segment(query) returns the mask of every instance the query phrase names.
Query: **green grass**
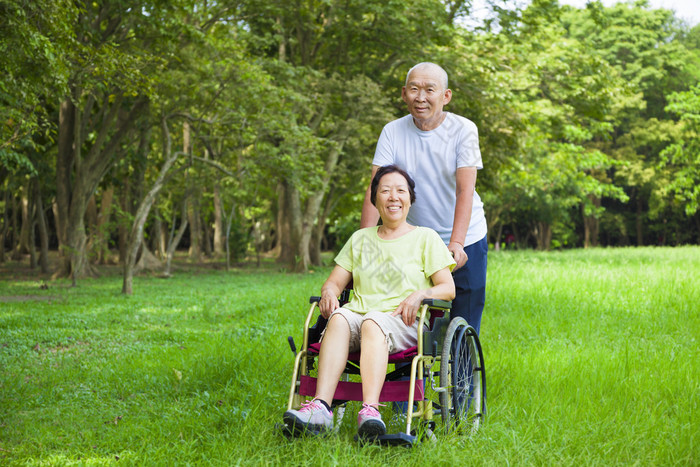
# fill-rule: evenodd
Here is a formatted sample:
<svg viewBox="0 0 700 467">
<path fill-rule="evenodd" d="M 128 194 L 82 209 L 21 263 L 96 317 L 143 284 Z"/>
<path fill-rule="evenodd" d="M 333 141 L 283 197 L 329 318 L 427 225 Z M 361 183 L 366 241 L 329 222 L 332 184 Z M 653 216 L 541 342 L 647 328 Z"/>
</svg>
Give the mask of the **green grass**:
<svg viewBox="0 0 700 467">
<path fill-rule="evenodd" d="M 525 251 L 490 253 L 487 304 L 481 334 L 487 369 L 488 421 L 473 439 L 451 436 L 412 449 L 360 447 L 352 440 L 356 406 L 350 407 L 340 434 L 329 438 L 288 440 L 274 430 L 286 405 L 293 357 L 285 341 L 289 334 L 299 340 L 309 294 L 317 294 L 329 268 L 304 275 L 288 275 L 273 270 L 181 272 L 169 280 L 138 276 L 133 297 L 120 296 L 121 279 L 115 276 L 81 281 L 75 289 L 59 281 L 42 290 L 38 281 L 0 281 L 0 457 L 1 465 L 113 465 L 184 465 L 390 465 L 452 465 L 462 462 L 474 465 L 699 465 L 700 387 L 700 247 L 677 248 L 601 249 L 545 253 Z"/>
</svg>

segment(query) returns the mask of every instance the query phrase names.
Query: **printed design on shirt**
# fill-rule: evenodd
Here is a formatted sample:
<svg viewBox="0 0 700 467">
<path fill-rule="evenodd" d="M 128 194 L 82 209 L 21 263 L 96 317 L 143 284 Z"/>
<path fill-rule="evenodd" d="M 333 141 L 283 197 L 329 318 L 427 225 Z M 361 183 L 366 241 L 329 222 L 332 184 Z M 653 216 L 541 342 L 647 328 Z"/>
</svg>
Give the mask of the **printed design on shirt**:
<svg viewBox="0 0 700 467">
<path fill-rule="evenodd" d="M 371 277 L 373 282 L 379 283 L 385 285 L 388 291 L 400 290 L 406 277 L 400 264 L 389 258 L 385 258 L 382 250 L 376 242 L 364 241 L 361 247 L 361 263 L 358 269 L 367 277 Z"/>
<path fill-rule="evenodd" d="M 481 156 L 478 137 L 478 132 L 475 127 L 468 127 L 462 137 L 463 142 L 459 147 L 464 150 L 467 160 L 479 160 Z M 464 127 L 458 119 L 454 118 L 446 118 L 440 126 L 440 131 L 436 131 L 436 136 L 441 139 L 444 144 L 447 144 L 451 141 L 459 137 Z"/>
</svg>

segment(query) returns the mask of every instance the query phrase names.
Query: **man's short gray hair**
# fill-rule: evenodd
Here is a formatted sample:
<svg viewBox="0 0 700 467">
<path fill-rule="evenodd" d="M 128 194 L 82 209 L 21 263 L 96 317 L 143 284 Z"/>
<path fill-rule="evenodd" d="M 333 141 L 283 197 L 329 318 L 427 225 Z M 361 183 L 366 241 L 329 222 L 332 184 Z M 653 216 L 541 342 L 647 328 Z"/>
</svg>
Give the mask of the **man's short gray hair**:
<svg viewBox="0 0 700 467">
<path fill-rule="evenodd" d="M 432 68 L 438 71 L 441 76 L 441 79 L 444 90 L 448 90 L 448 76 L 446 71 L 440 66 L 434 63 L 430 62 L 421 62 L 412 67 L 408 72 L 406 76 L 406 80 L 405 84 L 408 85 L 408 80 L 412 72 L 420 68 Z"/>
</svg>

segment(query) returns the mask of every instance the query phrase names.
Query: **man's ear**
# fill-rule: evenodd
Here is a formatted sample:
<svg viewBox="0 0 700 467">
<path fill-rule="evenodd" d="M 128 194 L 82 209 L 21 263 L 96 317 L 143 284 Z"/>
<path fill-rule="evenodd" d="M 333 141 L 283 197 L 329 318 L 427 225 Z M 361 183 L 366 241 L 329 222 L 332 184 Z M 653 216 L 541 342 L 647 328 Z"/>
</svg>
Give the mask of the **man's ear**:
<svg viewBox="0 0 700 467">
<path fill-rule="evenodd" d="M 451 100 L 452 96 L 452 92 L 451 89 L 446 89 L 445 92 L 443 100 L 443 105 L 447 105 Z"/>
</svg>

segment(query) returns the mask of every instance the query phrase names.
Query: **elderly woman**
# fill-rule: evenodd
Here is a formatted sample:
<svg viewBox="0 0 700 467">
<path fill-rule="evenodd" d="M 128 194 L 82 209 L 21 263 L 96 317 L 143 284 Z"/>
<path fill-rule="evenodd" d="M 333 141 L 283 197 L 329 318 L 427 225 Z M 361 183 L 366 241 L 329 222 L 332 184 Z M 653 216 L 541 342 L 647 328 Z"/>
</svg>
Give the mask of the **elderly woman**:
<svg viewBox="0 0 700 467">
<path fill-rule="evenodd" d="M 378 411 L 379 397 L 386 373 L 389 353 L 405 350 L 417 344 L 417 313 L 422 301 L 427 298 L 453 300 L 456 289 L 451 274 L 455 262 L 439 235 L 433 230 L 408 224 L 406 220 L 411 204 L 415 201 L 414 182 L 408 174 L 396 166 L 391 165 L 379 168 L 371 183 L 371 201 L 380 213 L 382 225 L 359 230 L 352 235 L 335 259 L 336 265 L 322 288 L 319 306 L 321 314 L 329 320 L 322 339 L 319 356 L 317 389 L 314 399 L 303 404 L 301 409 L 284 412 L 284 422 L 295 429 L 319 433 L 332 428 L 332 415 L 330 407 L 339 379 L 345 367 L 349 352 L 361 351 L 360 367 L 363 395 L 363 407 L 358 416 L 358 435 L 363 436 L 385 435 L 386 427 Z M 351 301 L 340 309 L 338 297 L 352 279 L 354 295 Z"/>
</svg>

